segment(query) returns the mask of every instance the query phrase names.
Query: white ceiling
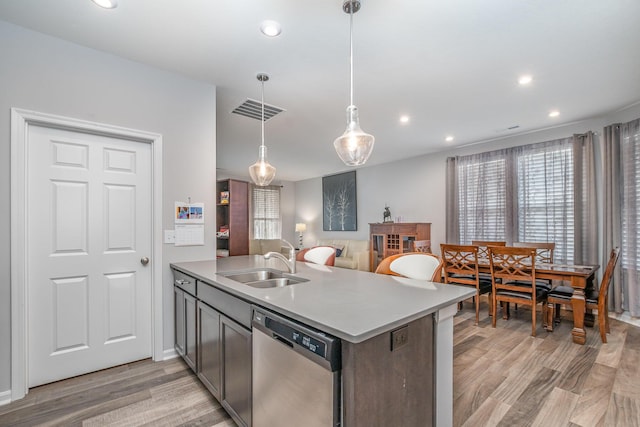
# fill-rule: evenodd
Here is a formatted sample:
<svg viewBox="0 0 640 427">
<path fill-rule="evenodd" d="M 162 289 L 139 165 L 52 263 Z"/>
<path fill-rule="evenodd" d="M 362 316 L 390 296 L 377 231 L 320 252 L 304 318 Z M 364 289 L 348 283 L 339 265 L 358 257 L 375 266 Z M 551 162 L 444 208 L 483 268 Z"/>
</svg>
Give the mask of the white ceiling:
<svg viewBox="0 0 640 427">
<path fill-rule="evenodd" d="M 375 149 L 367 165 L 378 164 L 492 139 L 600 116 L 640 101 L 640 0 L 362 0 L 362 8 L 354 17 L 355 104 L 359 107 L 362 128 L 376 137 Z M 120 0 L 116 10 L 103 10 L 88 0 L 0 0 L 0 19 L 81 44 L 217 85 L 217 144 L 219 173 L 248 175 L 247 167 L 256 161 L 260 139 L 260 121 L 229 113 L 247 98 L 260 99 L 260 87 L 255 75 L 261 71 L 271 76 L 265 87 L 265 102 L 287 110 L 266 122 L 265 135 L 271 163 L 278 168 L 276 179 L 294 181 L 346 170 L 333 149 L 333 140 L 344 132 L 349 94 L 349 16 L 342 11 L 342 0 Z M 281 22 L 282 36 L 271 39 L 260 34 L 259 25 L 265 18 Z M 533 74 L 533 83 L 527 87 L 518 86 L 517 79 L 523 73 Z M 402 113 L 411 116 L 409 124 L 399 124 Z M 560 117 L 548 118 L 551 109 L 559 109 Z M 443 140 L 449 133 L 456 137 L 451 144 Z"/>
</svg>

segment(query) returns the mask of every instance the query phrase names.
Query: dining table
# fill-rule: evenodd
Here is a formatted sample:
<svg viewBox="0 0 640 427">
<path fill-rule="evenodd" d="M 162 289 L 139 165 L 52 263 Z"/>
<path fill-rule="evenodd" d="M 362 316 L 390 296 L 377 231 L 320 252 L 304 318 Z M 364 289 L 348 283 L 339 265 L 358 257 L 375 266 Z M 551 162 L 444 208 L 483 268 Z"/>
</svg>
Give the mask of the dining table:
<svg viewBox="0 0 640 427">
<path fill-rule="evenodd" d="M 535 272 L 536 280 L 543 279 L 564 281 L 574 289 L 573 295 L 571 301 L 574 325 L 572 331 L 573 342 L 584 345 L 586 341 L 586 334 L 585 325 L 591 327 L 594 325 L 594 317 L 591 312 L 587 313 L 586 309 L 585 290 L 590 289 L 594 286 L 593 282 L 595 277 L 595 273 L 599 269 L 599 265 L 582 265 L 548 264 L 541 263 L 535 265 Z M 479 271 L 490 275 L 491 271 L 488 259 L 479 259 L 478 262 Z M 552 330 L 552 325 L 546 328 Z"/>
</svg>

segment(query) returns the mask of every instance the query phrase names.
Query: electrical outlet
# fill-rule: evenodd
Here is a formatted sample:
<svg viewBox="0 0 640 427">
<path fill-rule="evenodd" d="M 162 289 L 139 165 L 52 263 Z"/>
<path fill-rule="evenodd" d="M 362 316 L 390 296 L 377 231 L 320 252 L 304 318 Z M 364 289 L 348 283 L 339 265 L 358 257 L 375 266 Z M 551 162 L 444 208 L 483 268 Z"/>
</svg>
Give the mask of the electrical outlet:
<svg viewBox="0 0 640 427">
<path fill-rule="evenodd" d="M 408 325 L 398 329 L 391 332 L 391 352 L 407 344 L 408 340 Z"/>
</svg>

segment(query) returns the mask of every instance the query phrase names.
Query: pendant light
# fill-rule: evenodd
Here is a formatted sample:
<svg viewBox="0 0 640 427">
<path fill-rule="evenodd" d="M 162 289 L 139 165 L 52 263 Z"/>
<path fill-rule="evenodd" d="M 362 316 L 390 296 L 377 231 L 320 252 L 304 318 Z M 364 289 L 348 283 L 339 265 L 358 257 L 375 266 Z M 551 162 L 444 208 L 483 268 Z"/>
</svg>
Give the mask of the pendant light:
<svg viewBox="0 0 640 427">
<path fill-rule="evenodd" d="M 375 138 L 371 135 L 366 133 L 360 128 L 358 110 L 353 101 L 353 14 L 357 12 L 360 8 L 360 2 L 357 0 L 345 0 L 343 4 L 343 11 L 350 15 L 350 104 L 347 108 L 347 128 L 343 135 L 335 139 L 334 146 L 338 155 L 345 164 L 349 166 L 356 166 L 364 164 L 368 159 L 373 149 Z"/>
<path fill-rule="evenodd" d="M 262 100 L 261 105 L 262 109 L 261 118 L 261 123 L 262 135 L 261 144 L 259 148 L 259 157 L 256 163 L 249 167 L 249 173 L 252 180 L 258 186 L 268 186 L 274 178 L 276 173 L 276 168 L 269 164 L 267 160 L 267 149 L 264 143 L 264 82 L 269 80 L 268 75 L 262 73 L 257 75 L 257 79 L 262 83 Z"/>
</svg>

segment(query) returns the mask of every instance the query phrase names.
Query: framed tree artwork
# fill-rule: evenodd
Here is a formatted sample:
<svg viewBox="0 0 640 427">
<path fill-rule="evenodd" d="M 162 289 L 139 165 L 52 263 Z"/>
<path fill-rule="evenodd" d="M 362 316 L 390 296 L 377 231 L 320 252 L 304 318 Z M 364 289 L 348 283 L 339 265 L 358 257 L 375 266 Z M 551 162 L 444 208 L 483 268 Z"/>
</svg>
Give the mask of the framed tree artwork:
<svg viewBox="0 0 640 427">
<path fill-rule="evenodd" d="M 323 215 L 323 231 L 357 231 L 357 212 L 356 171 L 352 171 L 344 173 L 322 177 Z"/>
</svg>

